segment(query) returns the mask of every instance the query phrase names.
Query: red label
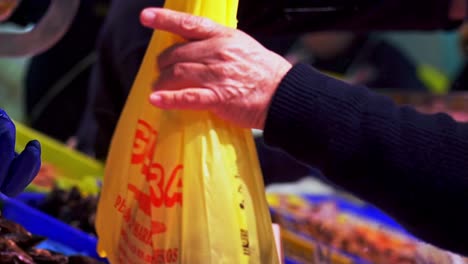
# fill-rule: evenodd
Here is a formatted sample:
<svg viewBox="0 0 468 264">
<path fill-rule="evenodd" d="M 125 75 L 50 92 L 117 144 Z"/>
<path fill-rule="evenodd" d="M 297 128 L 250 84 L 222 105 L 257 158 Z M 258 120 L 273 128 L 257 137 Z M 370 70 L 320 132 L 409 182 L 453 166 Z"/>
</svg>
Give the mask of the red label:
<svg viewBox="0 0 468 264">
<path fill-rule="evenodd" d="M 158 132 L 148 123 L 143 120 L 138 120 L 135 133 L 131 161 L 133 165 L 141 165 L 141 176 L 145 177 L 146 181 L 150 184 L 147 192 L 143 191 L 132 184 L 128 184 L 128 190 L 134 194 L 140 208 L 146 215 L 150 215 L 151 206 L 158 208 L 164 206 L 170 208 L 178 204 L 182 206 L 182 186 L 183 188 L 182 176 L 183 164 L 176 165 L 174 168 L 165 168 L 158 162 L 153 160 L 157 145 Z"/>
<path fill-rule="evenodd" d="M 154 250 L 153 255 L 153 259 L 152 263 L 173 263 L 178 261 L 178 257 L 179 253 L 177 248 L 172 248 L 174 249 L 158 249 Z"/>
<path fill-rule="evenodd" d="M 148 123 L 143 120 L 138 120 L 134 138 L 133 148 L 131 162 L 133 164 L 139 164 L 143 162 L 149 150 L 148 147 L 153 147 L 154 143 L 149 141 L 156 140 L 157 133 Z"/>
<path fill-rule="evenodd" d="M 121 230 L 121 239 L 118 245 L 118 253 L 119 263 L 149 263 L 154 264 L 177 263 L 179 260 L 179 248 L 158 248 L 154 249 L 150 252 L 145 251 L 129 240 L 128 234 L 125 230 Z"/>
</svg>

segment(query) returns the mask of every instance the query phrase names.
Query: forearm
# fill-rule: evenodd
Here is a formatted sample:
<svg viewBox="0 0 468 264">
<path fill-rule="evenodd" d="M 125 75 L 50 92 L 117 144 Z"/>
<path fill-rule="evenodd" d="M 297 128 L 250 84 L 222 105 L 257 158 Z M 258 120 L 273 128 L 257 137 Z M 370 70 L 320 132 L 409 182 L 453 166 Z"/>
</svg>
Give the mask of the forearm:
<svg viewBox="0 0 468 264">
<path fill-rule="evenodd" d="M 396 218 L 416 235 L 427 241 L 442 247 L 468 254 L 467 243 L 468 223 L 468 179 L 468 125 L 458 124 L 446 115 L 423 115 L 410 108 L 397 107 L 389 99 L 375 94 L 364 88 L 351 86 L 320 74 L 304 65 L 296 67 L 285 77 L 274 98 L 268 116 L 264 135 L 267 143 L 281 148 L 308 164 L 320 167 L 331 180 L 359 196 L 377 205 Z"/>
</svg>

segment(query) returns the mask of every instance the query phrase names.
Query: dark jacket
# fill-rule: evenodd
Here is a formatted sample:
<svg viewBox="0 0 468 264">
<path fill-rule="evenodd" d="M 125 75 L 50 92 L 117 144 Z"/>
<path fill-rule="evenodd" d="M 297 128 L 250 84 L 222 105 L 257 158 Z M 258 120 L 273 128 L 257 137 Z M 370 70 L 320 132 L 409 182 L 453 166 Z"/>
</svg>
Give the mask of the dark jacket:
<svg viewBox="0 0 468 264">
<path fill-rule="evenodd" d="M 331 58 L 324 59 L 320 58 L 311 59 L 310 64 L 319 70 L 341 75 L 352 74 L 356 75 L 359 74 L 364 75 L 358 83 L 374 89 L 374 88 L 390 90 L 400 90 L 425 91 L 426 87 L 418 77 L 417 66 L 401 51 L 396 47 L 385 40 L 364 36 L 360 37 L 358 36 L 348 48 L 341 53 Z"/>
<path fill-rule="evenodd" d="M 114 0 L 108 14 L 108 18 L 104 25 L 99 38 L 97 60 L 93 68 L 89 90 L 89 106 L 79 132 L 80 150 L 94 155 L 100 159 L 105 159 L 113 133 L 142 60 L 153 31 L 142 26 L 139 20 L 139 15 L 143 8 L 154 6 L 163 6 L 164 0 L 140 0 L 136 1 Z"/>
</svg>

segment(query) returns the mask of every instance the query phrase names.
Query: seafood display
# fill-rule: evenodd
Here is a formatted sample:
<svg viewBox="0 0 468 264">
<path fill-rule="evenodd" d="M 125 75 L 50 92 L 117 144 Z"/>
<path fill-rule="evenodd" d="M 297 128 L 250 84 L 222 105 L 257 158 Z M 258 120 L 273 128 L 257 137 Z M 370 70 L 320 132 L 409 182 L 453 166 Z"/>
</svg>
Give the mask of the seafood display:
<svg viewBox="0 0 468 264">
<path fill-rule="evenodd" d="M 61 254 L 47 250 L 35 248 L 39 243 L 43 242 L 47 238 L 33 235 L 20 225 L 14 222 L 8 220 L 0 216 L 0 263 L 9 264 L 68 264 L 83 263 L 96 264 L 100 262 L 91 258 L 83 256 L 65 256 Z"/>
<path fill-rule="evenodd" d="M 411 105 L 420 112 L 430 114 L 441 113 L 445 113 L 451 116 L 455 120 L 462 122 L 468 122 L 468 93 L 462 92 L 454 92 L 444 95 L 440 95 L 422 92 L 384 92 L 382 93 L 390 97 L 393 101 L 399 105 Z"/>
<path fill-rule="evenodd" d="M 38 204 L 38 209 L 49 215 L 54 217 L 72 226 L 82 230 L 82 231 L 96 235 L 94 224 L 98 201 L 98 197 L 94 196 L 82 196 L 78 188 L 74 187 L 68 191 L 55 187 L 54 187 L 44 200 Z"/>
<path fill-rule="evenodd" d="M 309 260 L 303 262 L 317 261 L 317 256 L 311 254 L 321 255 L 320 263 L 377 263 L 392 264 L 453 263 L 453 258 L 462 258 L 423 243 L 399 231 L 353 214 L 341 210 L 335 201 L 323 201 L 316 204 L 297 196 L 285 195 L 275 195 L 276 202 L 272 209 L 272 220 L 287 230 L 286 235 L 283 239 L 285 247 L 285 255 L 294 258 L 299 251 L 310 252 L 310 256 L 301 256 L 301 260 Z M 351 258 L 344 258 L 340 261 L 332 261 L 332 258 L 338 259 L 335 254 L 329 254 L 331 249 Z M 323 258 L 328 254 L 329 258 Z"/>
<path fill-rule="evenodd" d="M 40 169 L 38 174 L 33 181 L 32 184 L 39 188 L 41 188 L 45 190 L 52 190 L 55 185 L 57 172 L 56 174 L 54 166 L 46 162 L 43 162 Z"/>
<path fill-rule="evenodd" d="M 302 263 L 358 264 L 373 263 L 396 264 L 453 263 L 453 255 L 421 242 L 398 230 L 392 228 L 342 210 L 335 201 L 326 199 L 315 203 L 299 196 L 270 194 L 269 199 L 271 210 L 272 220 L 282 227 L 284 251 L 286 256 L 298 260 L 297 255 L 301 256 Z M 68 191 L 56 187 L 39 203 L 33 206 L 50 215 L 74 227 L 95 235 L 94 221 L 98 200 L 96 196 L 82 196 L 76 187 Z M 273 195 L 275 199 L 270 199 Z M 468 261 L 459 263 L 468 263 Z"/>
</svg>

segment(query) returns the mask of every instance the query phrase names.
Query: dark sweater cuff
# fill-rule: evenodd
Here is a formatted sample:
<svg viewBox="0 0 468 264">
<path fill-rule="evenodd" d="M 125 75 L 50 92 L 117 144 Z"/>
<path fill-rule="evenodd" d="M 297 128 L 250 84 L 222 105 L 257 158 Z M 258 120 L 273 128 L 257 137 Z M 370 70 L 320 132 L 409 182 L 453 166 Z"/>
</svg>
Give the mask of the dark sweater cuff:
<svg viewBox="0 0 468 264">
<path fill-rule="evenodd" d="M 307 109 L 309 105 L 306 103 L 298 106 L 298 101 L 301 101 L 301 96 L 303 85 L 303 77 L 311 74 L 310 70 L 301 64 L 294 65 L 283 79 L 277 89 L 272 99 L 272 101 L 269 107 L 264 129 L 264 137 L 267 145 L 278 146 L 282 137 L 288 137 L 288 123 L 299 121 L 298 117 L 307 112 L 308 115 L 312 110 Z M 306 94 L 311 91 L 305 91 Z"/>
<path fill-rule="evenodd" d="M 328 85 L 326 80 L 331 78 L 326 76 L 312 68 L 311 66 L 303 64 L 297 64 L 291 69 L 283 79 L 276 91 L 269 108 L 264 130 L 264 135 L 265 141 L 268 145 L 282 148 L 286 147 L 293 147 L 291 144 L 297 145 L 296 148 L 300 148 L 300 142 L 295 142 L 297 138 L 303 137 L 307 138 L 314 137 L 316 138 L 315 142 L 320 142 L 319 137 L 325 137 L 319 130 L 315 130 L 316 135 L 308 134 L 309 135 L 301 135 L 307 130 L 310 134 L 311 129 L 306 129 L 321 123 L 318 115 L 324 116 L 323 110 L 318 102 L 323 91 Z M 324 138 L 322 142 L 327 140 Z"/>
</svg>

